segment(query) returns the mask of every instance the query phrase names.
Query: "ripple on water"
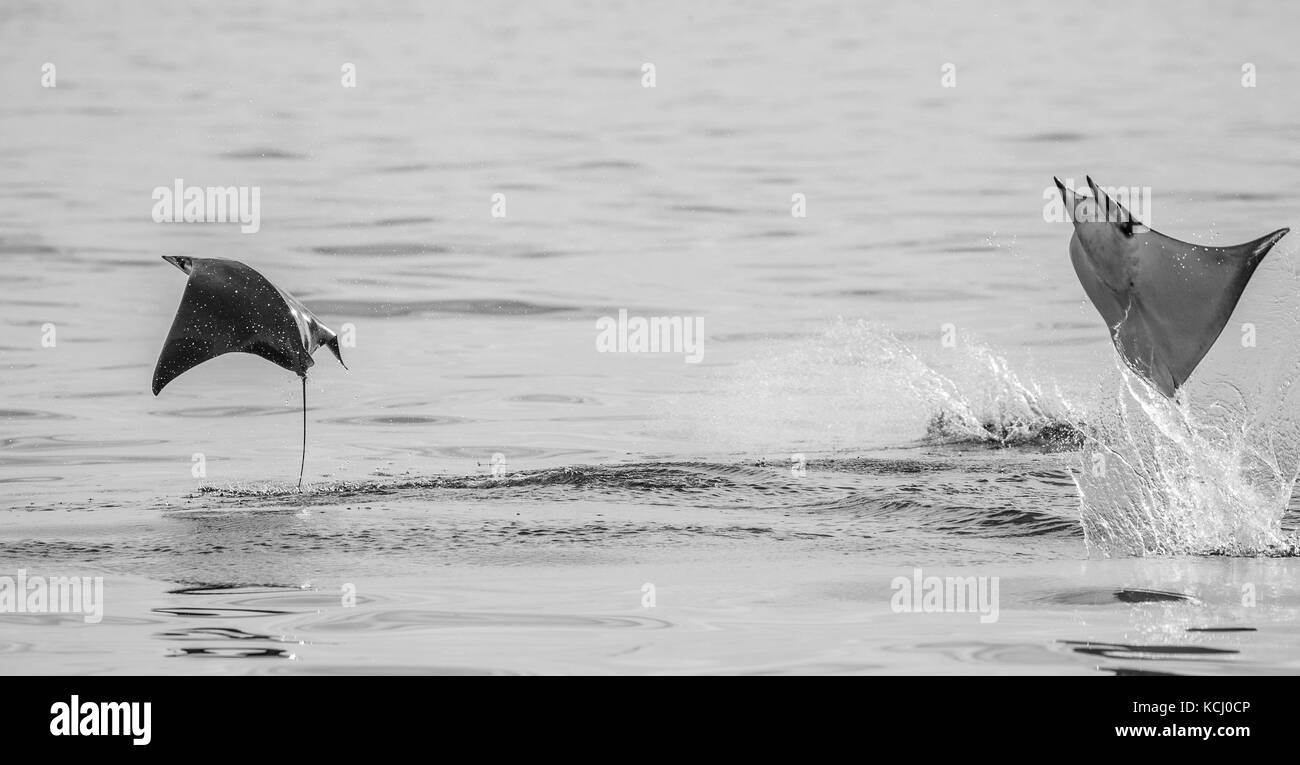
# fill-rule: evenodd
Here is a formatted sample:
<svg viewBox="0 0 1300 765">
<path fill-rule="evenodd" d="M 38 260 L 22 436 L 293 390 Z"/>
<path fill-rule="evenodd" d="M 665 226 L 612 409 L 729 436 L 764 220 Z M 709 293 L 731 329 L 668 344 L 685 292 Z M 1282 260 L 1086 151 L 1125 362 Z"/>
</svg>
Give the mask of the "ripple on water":
<svg viewBox="0 0 1300 765">
<path fill-rule="evenodd" d="M 367 221 L 348 222 L 337 224 L 332 227 L 343 228 L 374 227 L 379 228 L 392 228 L 436 223 L 440 220 L 431 216 L 411 216 L 407 217 L 401 217 L 385 218 Z M 324 254 L 337 254 L 335 253 L 320 253 Z"/>
<path fill-rule="evenodd" d="M 0 409 L 0 420 L 64 420 L 73 419 L 71 416 L 42 410 L 16 409 Z"/>
<path fill-rule="evenodd" d="M 416 609 L 394 609 L 357 612 L 327 616 L 313 620 L 310 627 L 314 630 L 348 632 L 363 632 L 420 629 L 442 629 L 484 627 L 491 628 L 526 628 L 593 629 L 627 628 L 636 629 L 665 629 L 673 626 L 670 622 L 660 619 L 639 616 L 579 615 L 547 613 L 526 613 L 443 611 Z"/>
<path fill-rule="evenodd" d="M 252 659 L 294 659 L 296 655 L 285 649 L 269 647 L 230 647 L 197 647 L 175 648 L 169 650 L 165 656 L 172 658 L 191 658 Z"/>
<path fill-rule="evenodd" d="M 1060 642 L 1064 645 L 1070 646 L 1071 650 L 1078 653 L 1114 659 L 1167 660 L 1180 660 L 1227 656 L 1241 653 L 1236 650 L 1197 645 L 1153 644 L 1148 645 L 1065 640 Z"/>
<path fill-rule="evenodd" d="M 580 396 L 564 394 L 525 394 L 511 397 L 510 396 L 509 401 L 528 403 L 552 403 L 575 404 L 584 404 L 599 403 L 594 399 Z"/>
<path fill-rule="evenodd" d="M 7 448 L 21 451 L 67 449 L 94 449 L 151 446 L 168 443 L 159 439 L 122 439 L 116 440 L 100 439 L 76 440 L 60 436 L 28 436 L 0 440 L 0 448 Z"/>
<path fill-rule="evenodd" d="M 473 419 L 442 415 L 363 415 L 325 419 L 321 422 L 332 424 L 366 426 L 387 426 L 391 425 L 410 426 L 461 424 L 474 421 Z"/>
<path fill-rule="evenodd" d="M 511 462 L 531 460 L 553 459 L 563 457 L 577 459 L 594 454 L 594 450 L 578 449 L 566 449 L 506 444 L 480 445 L 453 444 L 423 447 L 405 446 L 401 447 L 401 452 L 424 457 L 436 457 L 462 462 L 469 460 L 475 460 L 484 465 L 488 464 L 493 455 L 502 454 Z"/>
<path fill-rule="evenodd" d="M 300 409 L 284 407 L 237 405 L 231 406 L 192 407 L 170 410 L 154 410 L 147 413 L 154 416 L 196 418 L 232 418 L 246 416 L 267 416 L 300 413 Z"/>
<path fill-rule="evenodd" d="M 260 609 L 246 608 L 193 606 L 191 607 L 161 607 L 151 609 L 151 612 L 182 617 L 211 618 L 245 618 L 283 615 L 295 613 L 290 611 L 275 609 Z"/>
<path fill-rule="evenodd" d="M 335 315 L 389 317 L 410 316 L 433 313 L 490 316 L 528 316 L 577 311 L 577 307 L 565 305 L 548 305 L 510 299 L 449 299 L 441 300 L 383 301 L 349 300 L 323 300 L 313 301 L 313 310 L 322 315 Z"/>
<path fill-rule="evenodd" d="M 271 147 L 254 147 L 243 149 L 233 150 L 220 153 L 218 156 L 224 159 L 247 160 L 303 160 L 308 159 L 309 155 Z"/>
<path fill-rule="evenodd" d="M 423 243 L 377 243 L 373 244 L 344 245 L 340 246 L 321 246 L 313 247 L 311 251 L 316 254 L 331 256 L 355 256 L 366 257 L 399 256 L 404 257 L 434 254 L 445 254 L 453 251 L 449 248 L 442 245 Z"/>
<path fill-rule="evenodd" d="M 1087 588 L 1069 590 L 1053 593 L 1042 598 L 1044 602 L 1066 605 L 1103 606 L 1119 602 L 1126 603 L 1196 603 L 1195 599 L 1185 594 L 1156 590 L 1129 588 L 1116 589 L 1110 588 Z"/>
</svg>

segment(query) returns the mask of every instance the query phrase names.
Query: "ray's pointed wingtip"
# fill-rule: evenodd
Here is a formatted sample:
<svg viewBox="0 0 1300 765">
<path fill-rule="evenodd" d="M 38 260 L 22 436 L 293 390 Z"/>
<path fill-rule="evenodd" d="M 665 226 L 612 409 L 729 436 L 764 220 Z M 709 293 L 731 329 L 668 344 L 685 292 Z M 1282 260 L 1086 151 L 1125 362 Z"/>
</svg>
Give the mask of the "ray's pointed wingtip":
<svg viewBox="0 0 1300 765">
<path fill-rule="evenodd" d="M 162 259 L 188 275 L 192 272 L 193 258 L 188 256 L 182 256 L 162 255 Z"/>
<path fill-rule="evenodd" d="M 1267 247 L 1271 247 L 1287 235 L 1290 231 L 1289 227 L 1284 227 L 1262 237 L 1262 241 Z"/>
<path fill-rule="evenodd" d="M 1289 233 L 1290 228 L 1281 228 L 1231 249 L 1238 251 L 1251 265 L 1257 265 L 1277 244 L 1283 238 Z"/>
<path fill-rule="evenodd" d="M 1284 227 L 1273 232 L 1262 238 L 1260 246 L 1256 248 L 1257 257 L 1262 257 L 1269 251 L 1283 238 L 1290 232 L 1289 227 Z"/>
<path fill-rule="evenodd" d="M 337 335 L 335 335 L 328 340 L 326 344 L 329 349 L 346 371 L 351 371 L 342 358 L 340 344 Z"/>
</svg>

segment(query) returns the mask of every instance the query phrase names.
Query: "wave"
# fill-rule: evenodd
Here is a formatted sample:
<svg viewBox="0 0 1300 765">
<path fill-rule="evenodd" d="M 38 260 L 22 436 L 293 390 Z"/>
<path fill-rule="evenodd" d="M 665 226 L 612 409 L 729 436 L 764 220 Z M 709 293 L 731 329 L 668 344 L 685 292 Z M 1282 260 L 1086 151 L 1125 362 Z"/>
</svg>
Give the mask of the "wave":
<svg viewBox="0 0 1300 765">
<path fill-rule="evenodd" d="M 338 503 L 355 504 L 359 502 L 442 503 L 480 502 L 534 506 L 541 502 L 556 508 L 567 502 L 599 503 L 603 506 L 667 506 L 677 510 L 709 510 L 693 524 L 668 517 L 632 526 L 619 522 L 615 511 L 606 525 L 620 534 L 664 532 L 728 536 L 738 534 L 771 534 L 844 540 L 899 537 L 925 533 L 946 537 L 1078 536 L 1079 528 L 1072 511 L 1071 485 L 1066 471 L 1032 462 L 1008 476 L 1005 462 L 971 461 L 958 456 L 814 457 L 807 460 L 804 475 L 793 475 L 788 463 L 759 461 L 724 464 L 705 462 L 655 462 L 557 467 L 499 475 L 439 476 L 341 481 L 310 485 L 300 494 L 292 484 L 209 486 L 201 488 L 198 496 L 207 500 L 178 513 L 242 510 L 290 511 Z M 581 534 L 594 531 L 584 517 Z M 639 512 L 629 512 L 627 520 L 643 518 Z"/>
</svg>

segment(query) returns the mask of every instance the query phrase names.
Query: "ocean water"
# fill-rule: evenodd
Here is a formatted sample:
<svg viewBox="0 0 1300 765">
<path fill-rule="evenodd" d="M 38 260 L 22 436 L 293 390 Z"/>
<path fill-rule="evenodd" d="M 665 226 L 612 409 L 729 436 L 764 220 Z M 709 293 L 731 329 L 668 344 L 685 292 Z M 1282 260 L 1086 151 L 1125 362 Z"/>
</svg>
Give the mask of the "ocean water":
<svg viewBox="0 0 1300 765">
<path fill-rule="evenodd" d="M 749 4 L 321 3 L 301 12 L 249 3 L 13 3 L 0 7 L 0 391 L 0 576 L 102 577 L 102 620 L 75 613 L 0 613 L 0 673 L 1294 673 L 1300 670 L 1300 602 L 1291 493 L 1300 459 L 1294 383 L 1300 371 L 1298 245 L 1286 237 L 1266 259 L 1180 406 L 1152 398 L 1122 368 L 1068 261 L 1069 224 L 1043 219 L 1055 177 L 1151 188 L 1151 225 L 1183 241 L 1231 245 L 1298 222 L 1293 191 L 1300 164 L 1299 59 L 1290 41 L 1300 10 L 1276 4 L 1091 3 L 1086 6 L 808 3 L 758 12 Z M 309 376 L 306 491 L 297 493 L 301 391 L 295 376 L 253 356 L 227 355 L 184 374 L 154 398 L 150 375 L 185 282 L 161 255 L 238 258 L 300 298 L 331 328 L 350 327 L 346 371 L 324 352 Z M 152 192 L 175 183 L 261 188 L 260 231 L 244 235 L 238 225 L 154 223 Z M 703 356 L 597 352 L 597 320 L 620 313 L 703 319 Z M 898 608 L 899 581 L 934 576 L 996 582 L 996 613 Z M 41 87 L 44 64 L 56 66 L 56 87 Z"/>
</svg>

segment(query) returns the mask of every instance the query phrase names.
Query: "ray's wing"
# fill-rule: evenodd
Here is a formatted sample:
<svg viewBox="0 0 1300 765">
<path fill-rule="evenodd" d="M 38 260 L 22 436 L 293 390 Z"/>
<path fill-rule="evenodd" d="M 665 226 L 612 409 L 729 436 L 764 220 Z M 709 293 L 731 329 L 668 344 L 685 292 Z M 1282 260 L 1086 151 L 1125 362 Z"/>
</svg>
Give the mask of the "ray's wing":
<svg viewBox="0 0 1300 765">
<path fill-rule="evenodd" d="M 339 341 L 336 333 L 321 323 L 317 317 L 296 298 L 287 292 L 276 288 L 289 308 L 290 314 L 295 324 L 298 335 L 309 357 L 321 346 L 329 348 L 343 367 L 347 368 L 341 357 Z"/>
<path fill-rule="evenodd" d="M 1072 264 L 1082 287 L 1108 327 L 1113 328 L 1126 318 L 1128 305 L 1126 297 L 1107 286 L 1086 253 L 1084 246 L 1077 233 L 1071 238 L 1069 250 Z"/>
<path fill-rule="evenodd" d="M 1288 229 L 1282 229 L 1248 243 L 1224 248 L 1198 246 L 1176 240 L 1154 231 L 1143 234 L 1130 286 L 1127 315 L 1118 323 L 1114 340 L 1126 358 L 1145 370 L 1149 379 L 1169 397 L 1181 386 L 1220 336 L 1259 262 Z"/>
<path fill-rule="evenodd" d="M 300 337 L 298 327 L 280 291 L 253 268 L 232 260 L 195 258 L 180 305 L 154 371 L 152 390 L 155 395 L 179 375 L 205 361 L 230 352 L 246 352 L 260 356 L 301 376 L 313 363 Z"/>
</svg>

